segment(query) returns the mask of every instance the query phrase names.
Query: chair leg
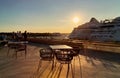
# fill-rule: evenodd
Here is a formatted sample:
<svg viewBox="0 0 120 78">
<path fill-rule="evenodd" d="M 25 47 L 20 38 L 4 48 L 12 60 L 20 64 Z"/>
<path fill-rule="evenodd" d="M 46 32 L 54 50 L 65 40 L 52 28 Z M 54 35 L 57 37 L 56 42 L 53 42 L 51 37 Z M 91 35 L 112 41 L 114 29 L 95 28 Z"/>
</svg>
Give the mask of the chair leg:
<svg viewBox="0 0 120 78">
<path fill-rule="evenodd" d="M 9 54 L 10 48 L 8 48 L 7 57 Z"/>
<path fill-rule="evenodd" d="M 54 67 L 54 61 L 52 61 L 52 71 Z"/>
<path fill-rule="evenodd" d="M 17 50 L 15 53 L 16 58 L 17 60 Z"/>
<path fill-rule="evenodd" d="M 68 62 L 68 66 L 66 78 L 68 78 L 69 72 L 69 64 Z"/>
<path fill-rule="evenodd" d="M 80 56 L 78 56 L 80 67 L 81 78 L 82 78 L 82 71 L 81 60 Z"/>
<path fill-rule="evenodd" d="M 27 45 L 25 43 L 25 59 L 27 55 Z"/>
<path fill-rule="evenodd" d="M 59 78 L 62 70 L 63 66 L 61 63 L 60 66 L 59 72 L 57 76 L 57 78 Z"/>
<path fill-rule="evenodd" d="M 75 57 L 73 57 L 73 62 L 74 60 L 73 65 L 73 70 L 75 76 Z"/>
<path fill-rule="evenodd" d="M 25 57 L 26 59 L 27 52 L 26 48 L 25 51 Z"/>
<path fill-rule="evenodd" d="M 72 67 L 72 63 L 71 66 L 72 78 L 74 78 L 73 68 Z"/>
</svg>

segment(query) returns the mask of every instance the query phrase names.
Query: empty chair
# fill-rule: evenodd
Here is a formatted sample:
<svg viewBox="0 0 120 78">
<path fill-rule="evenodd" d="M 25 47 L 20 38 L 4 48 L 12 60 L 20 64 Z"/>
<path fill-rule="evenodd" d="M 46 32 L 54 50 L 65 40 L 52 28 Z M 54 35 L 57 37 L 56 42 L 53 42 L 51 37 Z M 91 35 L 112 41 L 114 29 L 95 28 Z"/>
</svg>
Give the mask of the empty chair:
<svg viewBox="0 0 120 78">
<path fill-rule="evenodd" d="M 74 57 L 75 56 L 78 56 L 80 51 L 80 47 L 72 47 L 73 49 L 72 53 Z"/>
<path fill-rule="evenodd" d="M 80 46 L 73 46 L 72 49 L 73 47 L 72 54 L 74 58 L 73 59 L 73 67 L 74 71 L 73 69 L 74 73 L 75 76 L 75 64 L 76 62 L 74 61 L 78 61 L 76 60 L 77 58 L 75 57 L 78 57 L 78 60 L 80 62 L 78 62 L 80 66 L 80 68 L 79 68 L 81 72 L 80 71 L 81 75 L 81 78 L 82 78 L 82 67 L 81 66 L 80 55 L 79 56 L 80 52 L 83 52 L 81 50 L 84 48 Z"/>
<path fill-rule="evenodd" d="M 53 54 L 52 50 L 48 48 L 43 48 L 45 49 L 41 49 L 40 52 L 40 59 L 43 60 L 49 60 L 47 61 L 52 60 L 53 60 Z"/>
<path fill-rule="evenodd" d="M 42 48 L 44 49 L 40 49 L 39 53 L 40 51 L 40 58 L 38 70 L 39 70 L 40 66 L 41 68 L 42 61 L 47 61 L 52 62 L 52 68 L 53 70 L 54 62 L 54 54 L 50 48 Z"/>
<path fill-rule="evenodd" d="M 16 58 L 17 56 L 17 52 L 24 51 L 25 53 L 25 58 L 27 54 L 27 45 L 25 44 L 19 44 L 16 50 Z"/>
<path fill-rule="evenodd" d="M 75 43 L 71 45 L 70 45 L 73 49 L 73 55 L 75 56 L 79 55 L 80 52 L 83 52 L 84 48 L 83 43 L 77 43 L 79 44 Z"/>
<path fill-rule="evenodd" d="M 61 64 L 68 64 L 67 72 L 66 77 L 67 78 L 68 78 L 70 66 L 71 64 L 71 69 L 73 78 L 74 78 L 73 74 L 71 60 L 72 62 L 73 56 L 71 51 L 64 50 L 60 50 L 62 51 L 56 53 L 56 60 Z"/>
<path fill-rule="evenodd" d="M 9 54 L 10 49 L 14 49 L 14 51 L 17 59 L 17 53 L 20 52 L 24 51 L 25 52 L 25 56 L 26 58 L 27 50 L 27 46 L 28 45 L 24 44 L 19 43 L 21 44 L 17 43 L 10 43 L 9 45 L 8 43 L 8 48 L 7 57 Z"/>
<path fill-rule="evenodd" d="M 67 64 L 72 62 L 70 61 L 74 58 L 73 57 L 71 52 L 60 51 L 62 52 L 57 52 L 56 55 L 56 59 L 62 64 Z"/>
</svg>

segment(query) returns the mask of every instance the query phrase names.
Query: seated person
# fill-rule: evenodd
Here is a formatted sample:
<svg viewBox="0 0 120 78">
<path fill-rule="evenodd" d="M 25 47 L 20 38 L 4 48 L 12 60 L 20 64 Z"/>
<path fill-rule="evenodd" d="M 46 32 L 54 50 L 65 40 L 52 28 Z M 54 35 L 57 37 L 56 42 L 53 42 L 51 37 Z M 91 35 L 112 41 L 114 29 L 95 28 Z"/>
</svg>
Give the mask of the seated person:
<svg viewBox="0 0 120 78">
<path fill-rule="evenodd" d="M 4 40 L 3 36 L 1 35 L 0 34 L 0 39 L 1 41 Z"/>
<path fill-rule="evenodd" d="M 3 45 L 7 44 L 6 38 L 5 35 L 0 35 L 0 39 L 1 43 L 0 41 L 0 46 L 5 46 Z"/>
</svg>

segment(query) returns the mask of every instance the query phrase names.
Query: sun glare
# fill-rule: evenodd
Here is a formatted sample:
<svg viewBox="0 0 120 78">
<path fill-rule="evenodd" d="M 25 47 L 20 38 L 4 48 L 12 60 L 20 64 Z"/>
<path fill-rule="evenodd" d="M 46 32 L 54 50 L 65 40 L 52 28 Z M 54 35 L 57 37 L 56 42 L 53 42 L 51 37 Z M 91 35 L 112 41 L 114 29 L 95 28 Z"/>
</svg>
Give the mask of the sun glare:
<svg viewBox="0 0 120 78">
<path fill-rule="evenodd" d="M 79 22 L 79 18 L 78 17 L 74 17 L 73 20 L 74 23 L 78 23 Z"/>
</svg>

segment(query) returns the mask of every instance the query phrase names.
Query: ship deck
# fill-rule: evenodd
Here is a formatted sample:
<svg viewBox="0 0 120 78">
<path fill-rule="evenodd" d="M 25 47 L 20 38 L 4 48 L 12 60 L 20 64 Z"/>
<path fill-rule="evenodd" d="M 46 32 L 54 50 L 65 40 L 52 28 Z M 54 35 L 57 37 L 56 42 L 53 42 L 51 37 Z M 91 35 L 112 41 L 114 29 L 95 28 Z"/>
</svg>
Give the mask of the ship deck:
<svg viewBox="0 0 120 78">
<path fill-rule="evenodd" d="M 0 78 L 66 78 L 67 70 L 67 65 L 60 65 L 57 61 L 56 66 L 52 71 L 51 68 L 51 62 L 43 62 L 39 70 L 38 70 L 40 58 L 39 55 L 39 50 L 44 47 L 48 47 L 48 45 L 39 44 L 33 43 L 29 43 L 27 47 L 27 55 L 26 59 L 24 53 L 20 52 L 18 55 L 17 60 L 14 55 L 14 50 L 11 50 L 9 55 L 7 56 L 8 47 L 4 47 L 0 48 Z M 120 58 L 120 54 L 118 53 L 112 53 L 95 50 L 86 49 L 85 51 L 81 51 L 81 52 L 79 55 L 80 58 L 75 57 L 72 61 L 72 67 L 70 67 L 70 71 L 68 75 L 68 78 L 73 78 L 74 75 L 74 78 L 120 78 Z"/>
</svg>

